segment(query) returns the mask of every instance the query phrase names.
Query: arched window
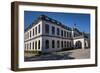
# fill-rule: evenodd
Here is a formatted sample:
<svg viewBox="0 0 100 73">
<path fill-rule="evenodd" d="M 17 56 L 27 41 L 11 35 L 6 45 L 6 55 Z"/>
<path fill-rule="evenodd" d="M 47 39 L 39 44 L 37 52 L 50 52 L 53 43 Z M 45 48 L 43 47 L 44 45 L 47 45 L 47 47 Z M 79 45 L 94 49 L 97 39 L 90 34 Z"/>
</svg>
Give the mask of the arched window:
<svg viewBox="0 0 100 73">
<path fill-rule="evenodd" d="M 28 48 L 28 42 L 27 44 L 27 50 Z"/>
<path fill-rule="evenodd" d="M 38 25 L 38 33 L 40 33 L 40 25 Z"/>
<path fill-rule="evenodd" d="M 37 41 L 35 41 L 35 49 L 37 49 Z"/>
<path fill-rule="evenodd" d="M 64 46 L 66 49 L 66 41 L 64 41 Z"/>
<path fill-rule="evenodd" d="M 49 40 L 46 40 L 45 43 L 45 48 L 48 49 L 49 47 Z"/>
<path fill-rule="evenodd" d="M 25 51 L 27 48 L 27 44 L 25 44 Z"/>
<path fill-rule="evenodd" d="M 70 44 L 69 45 L 69 41 L 67 41 L 67 48 L 69 48 Z"/>
<path fill-rule="evenodd" d="M 33 41 L 33 45 L 32 49 L 34 49 L 34 43 Z"/>
<path fill-rule="evenodd" d="M 30 43 L 30 50 L 31 48 L 31 41 Z"/>
<path fill-rule="evenodd" d="M 37 35 L 37 27 L 35 27 L 35 35 Z"/>
<path fill-rule="evenodd" d="M 52 40 L 52 48 L 55 48 L 55 42 L 56 41 Z"/>
<path fill-rule="evenodd" d="M 38 49 L 40 49 L 40 39 L 38 42 Z"/>
<path fill-rule="evenodd" d="M 61 41 L 61 46 L 63 49 L 63 41 Z"/>
<path fill-rule="evenodd" d="M 57 48 L 59 48 L 60 47 L 60 43 L 58 39 L 57 44 Z"/>
<path fill-rule="evenodd" d="M 69 43 L 69 46 L 71 49 L 72 45 L 71 40 Z"/>
</svg>

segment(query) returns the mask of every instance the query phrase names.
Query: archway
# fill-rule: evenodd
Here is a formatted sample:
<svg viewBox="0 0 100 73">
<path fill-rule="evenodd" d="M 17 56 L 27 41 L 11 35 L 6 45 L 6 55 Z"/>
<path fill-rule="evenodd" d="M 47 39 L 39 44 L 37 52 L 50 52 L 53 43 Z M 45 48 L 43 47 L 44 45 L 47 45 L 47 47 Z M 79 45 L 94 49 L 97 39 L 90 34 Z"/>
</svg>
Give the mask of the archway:
<svg viewBox="0 0 100 73">
<path fill-rule="evenodd" d="M 88 48 L 88 42 L 86 40 L 84 46 L 85 44 L 85 48 Z"/>
<path fill-rule="evenodd" d="M 81 41 L 77 41 L 75 45 L 76 46 L 74 47 L 79 49 L 80 48 L 81 49 L 82 48 L 82 44 Z"/>
</svg>

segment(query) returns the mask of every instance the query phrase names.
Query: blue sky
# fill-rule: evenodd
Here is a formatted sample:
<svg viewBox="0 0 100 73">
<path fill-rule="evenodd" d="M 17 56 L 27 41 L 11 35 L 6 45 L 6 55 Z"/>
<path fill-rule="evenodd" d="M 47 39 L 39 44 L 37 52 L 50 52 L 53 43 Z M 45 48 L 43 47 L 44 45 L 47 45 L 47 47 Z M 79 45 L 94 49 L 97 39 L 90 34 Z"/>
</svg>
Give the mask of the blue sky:
<svg viewBox="0 0 100 73">
<path fill-rule="evenodd" d="M 72 27 L 74 26 L 75 23 L 77 27 L 80 31 L 85 32 L 90 32 L 90 14 L 75 13 L 65 13 L 51 12 L 41 12 L 37 11 L 39 12 L 35 11 L 24 11 L 24 26 L 25 28 L 31 24 L 38 16 L 43 14 L 48 16 L 49 17 L 54 19 L 58 21 L 67 26 Z"/>
</svg>

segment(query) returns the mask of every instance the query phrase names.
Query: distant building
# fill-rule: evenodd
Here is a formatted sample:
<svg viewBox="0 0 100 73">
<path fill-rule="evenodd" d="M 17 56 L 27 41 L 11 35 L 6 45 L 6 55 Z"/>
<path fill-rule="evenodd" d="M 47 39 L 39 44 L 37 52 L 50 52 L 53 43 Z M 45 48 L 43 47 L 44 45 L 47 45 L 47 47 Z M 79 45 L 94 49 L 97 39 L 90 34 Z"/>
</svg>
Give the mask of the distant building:
<svg viewBox="0 0 100 73">
<path fill-rule="evenodd" d="M 89 39 L 85 34 L 81 32 L 75 27 L 72 28 L 64 25 L 60 22 L 49 17 L 45 15 L 40 15 L 31 25 L 26 28 L 24 33 L 24 37 L 25 51 L 31 51 L 35 50 L 33 51 L 49 52 L 58 51 L 64 49 L 74 49 L 78 48 L 82 49 L 89 48 Z"/>
</svg>

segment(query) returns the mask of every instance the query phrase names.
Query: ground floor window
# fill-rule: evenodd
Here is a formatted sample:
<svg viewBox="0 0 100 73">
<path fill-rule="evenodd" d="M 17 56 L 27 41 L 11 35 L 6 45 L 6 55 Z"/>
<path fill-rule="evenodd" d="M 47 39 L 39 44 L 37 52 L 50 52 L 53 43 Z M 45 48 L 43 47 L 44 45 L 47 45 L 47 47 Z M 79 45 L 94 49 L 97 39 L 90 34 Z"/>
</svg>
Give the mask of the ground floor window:
<svg viewBox="0 0 100 73">
<path fill-rule="evenodd" d="M 30 50 L 31 48 L 31 41 L 30 43 Z"/>
<path fill-rule="evenodd" d="M 72 47 L 72 43 L 70 41 L 69 43 L 69 47 L 71 48 Z"/>
<path fill-rule="evenodd" d="M 28 42 L 27 44 L 27 50 L 28 48 Z"/>
<path fill-rule="evenodd" d="M 66 41 L 64 41 L 64 46 L 66 49 Z"/>
<path fill-rule="evenodd" d="M 61 46 L 63 49 L 63 41 L 61 41 Z"/>
<path fill-rule="evenodd" d="M 56 41 L 52 40 L 52 48 L 55 48 L 55 42 Z"/>
<path fill-rule="evenodd" d="M 48 49 L 49 47 L 49 40 L 46 40 L 45 43 L 45 48 Z"/>
<path fill-rule="evenodd" d="M 25 44 L 25 51 L 27 48 L 27 44 Z"/>
<path fill-rule="evenodd" d="M 33 43 L 33 47 L 32 47 L 34 50 L 34 41 Z"/>
<path fill-rule="evenodd" d="M 40 39 L 38 42 L 38 49 L 40 49 Z"/>
<path fill-rule="evenodd" d="M 60 47 L 60 43 L 58 39 L 57 44 L 57 48 L 59 48 Z"/>
<path fill-rule="evenodd" d="M 35 41 L 35 49 L 37 49 L 37 41 Z"/>
<path fill-rule="evenodd" d="M 67 43 L 67 48 L 69 48 L 69 44 L 70 45 L 68 40 Z"/>
</svg>

